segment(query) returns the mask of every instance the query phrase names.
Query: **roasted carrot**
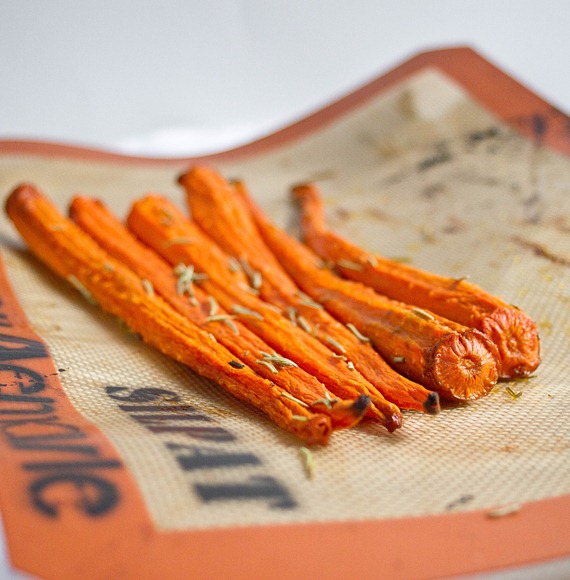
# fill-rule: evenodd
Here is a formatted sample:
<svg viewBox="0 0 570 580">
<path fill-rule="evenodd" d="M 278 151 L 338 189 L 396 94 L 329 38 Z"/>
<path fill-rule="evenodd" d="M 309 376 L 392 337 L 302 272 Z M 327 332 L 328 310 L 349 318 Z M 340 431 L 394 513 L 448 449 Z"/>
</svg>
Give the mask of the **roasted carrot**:
<svg viewBox="0 0 570 580">
<path fill-rule="evenodd" d="M 326 443 L 331 432 L 330 418 L 325 415 L 313 413 L 296 401 L 282 396 L 283 389 L 256 374 L 248 367 L 237 362 L 231 353 L 202 330 L 181 316 L 160 298 L 145 291 L 139 277 L 121 263 L 110 256 L 91 238 L 70 220 L 61 215 L 52 203 L 34 186 L 28 184 L 17 187 L 9 196 L 6 203 L 7 213 L 33 253 L 58 275 L 72 283 L 75 287 L 98 303 L 103 310 L 120 318 L 147 343 L 205 377 L 214 381 L 237 398 L 250 404 L 262 411 L 276 423 L 309 443 Z"/>
<path fill-rule="evenodd" d="M 303 290 L 343 322 L 353 324 L 362 335 L 368 337 L 379 353 L 396 368 L 411 379 L 437 392 L 446 399 L 459 401 L 476 399 L 488 393 L 498 379 L 500 363 L 496 347 L 487 336 L 475 329 L 467 328 L 422 309 L 389 299 L 357 282 L 340 279 L 327 269 L 322 268 L 320 258 L 300 242 L 272 224 L 249 197 L 247 201 L 262 236 L 279 261 Z"/>
<path fill-rule="evenodd" d="M 70 204 L 70 217 L 105 250 L 114 258 L 124 264 L 140 277 L 148 292 L 156 293 L 181 314 L 208 332 L 231 352 L 238 361 L 248 366 L 283 389 L 285 393 L 301 401 L 311 409 L 329 415 L 334 429 L 350 427 L 358 423 L 366 411 L 367 403 L 361 396 L 357 400 L 344 401 L 335 397 L 323 384 L 288 359 L 272 351 L 270 347 L 216 302 L 214 297 L 206 294 L 198 284 L 193 284 L 187 269 L 179 274 L 155 252 L 140 242 L 101 201 L 78 195 Z M 274 373 L 275 364 L 259 364 L 268 359 L 281 362 L 281 372 Z M 225 320 L 231 324 L 214 324 L 216 319 Z M 181 283 L 182 277 L 186 275 L 186 283 Z"/>
<path fill-rule="evenodd" d="M 359 334 L 353 326 L 348 327 L 338 321 L 319 305 L 307 299 L 279 263 L 260 235 L 246 205 L 234 188 L 242 188 L 242 194 L 246 196 L 244 183 L 230 184 L 218 173 L 207 167 L 197 166 L 180 176 L 179 181 L 186 191 L 186 197 L 193 219 L 221 248 L 234 257 L 248 270 L 259 273 L 259 294 L 267 301 L 287 311 L 292 323 L 300 326 L 326 344 L 335 344 L 337 349 L 384 397 L 402 409 L 413 409 L 435 414 L 439 409 L 439 397 L 436 393 L 404 377 L 392 369 L 371 346 L 367 338 Z"/>
<path fill-rule="evenodd" d="M 235 312 L 239 320 L 275 350 L 293 361 L 324 384 L 334 395 L 342 399 L 355 399 L 363 394 L 370 398 L 371 402 L 366 415 L 383 423 L 390 432 L 401 425 L 401 413 L 397 406 L 387 401 L 357 372 L 350 369 L 344 360 L 312 336 L 301 329 L 290 324 L 279 310 L 259 299 L 254 281 L 244 282 L 247 278 L 242 271 L 235 268 L 234 260 L 227 255 L 173 204 L 163 197 L 156 195 L 150 195 L 135 202 L 127 218 L 127 223 L 132 232 L 174 266 L 181 263 L 195 268 L 197 272 L 205 274 L 208 278 L 200 282 L 202 289 L 213 296 L 228 312 Z M 180 239 L 189 241 L 183 244 L 173 242 Z"/>
<path fill-rule="evenodd" d="M 527 376 L 536 369 L 540 362 L 539 338 L 536 323 L 521 310 L 465 280 L 444 277 L 370 253 L 336 234 L 326 227 L 324 217 L 324 204 L 316 186 L 308 184 L 294 188 L 293 195 L 300 204 L 303 239 L 321 258 L 331 261 L 342 276 L 362 283 L 391 298 L 430 310 L 444 317 L 466 326 L 476 328 L 488 336 L 497 345 L 502 363 L 501 376 L 505 378 Z"/>
</svg>

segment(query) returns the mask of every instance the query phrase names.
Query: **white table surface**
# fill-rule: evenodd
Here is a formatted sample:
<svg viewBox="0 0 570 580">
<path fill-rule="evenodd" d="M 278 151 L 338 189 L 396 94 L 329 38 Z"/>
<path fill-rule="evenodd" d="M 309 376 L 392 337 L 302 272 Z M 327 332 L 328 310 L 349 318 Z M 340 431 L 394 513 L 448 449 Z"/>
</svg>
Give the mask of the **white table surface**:
<svg viewBox="0 0 570 580">
<path fill-rule="evenodd" d="M 336 1 L 292 0 L 136 1 L 3 0 L 0 4 L 0 139 L 50 140 L 151 156 L 187 156 L 229 148 L 280 128 L 364 84 L 417 53 L 434 48 L 469 45 L 564 112 L 570 112 L 570 77 L 567 73 L 570 50 L 570 4 L 565 0 L 430 0 L 364 0 Z M 550 580 L 570 578 L 570 560 L 518 570 L 476 577 L 498 579 L 538 578 Z M 0 580 L 29 578 L 12 570 L 7 561 L 0 524 Z"/>
</svg>

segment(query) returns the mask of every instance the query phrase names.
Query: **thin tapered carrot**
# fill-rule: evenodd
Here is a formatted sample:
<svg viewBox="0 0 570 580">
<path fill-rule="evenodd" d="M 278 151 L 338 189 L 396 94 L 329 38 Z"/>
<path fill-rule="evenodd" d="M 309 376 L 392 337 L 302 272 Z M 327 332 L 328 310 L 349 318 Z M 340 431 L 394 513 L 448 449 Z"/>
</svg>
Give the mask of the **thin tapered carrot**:
<svg viewBox="0 0 570 580">
<path fill-rule="evenodd" d="M 239 320 L 274 349 L 293 361 L 324 384 L 335 395 L 343 399 L 354 399 L 363 394 L 370 397 L 371 402 L 366 415 L 379 421 L 391 431 L 401 426 L 401 413 L 398 407 L 377 394 L 371 385 L 358 372 L 352 371 L 344 360 L 309 334 L 289 322 L 279 310 L 258 298 L 256 288 L 244 281 L 244 272 L 234 268 L 233 260 L 226 254 L 174 205 L 162 196 L 150 195 L 135 202 L 127 218 L 128 227 L 139 238 L 174 266 L 180 263 L 193 266 L 197 272 L 206 274 L 208 278 L 200 282 L 202 289 L 212 295 L 229 311 L 234 312 L 236 306 L 258 316 L 237 313 Z M 177 244 L 172 240 L 185 239 L 193 243 Z"/>
<path fill-rule="evenodd" d="M 235 358 L 284 389 L 285 397 L 288 393 L 305 404 L 311 409 L 330 416 L 333 429 L 351 427 L 358 423 L 366 411 L 367 405 L 363 399 L 344 401 L 337 398 L 321 383 L 291 361 L 273 352 L 270 347 L 215 301 L 213 297 L 205 293 L 197 284 L 190 286 L 191 280 L 184 286 L 180 285 L 181 276 L 155 252 L 140 242 L 101 201 L 78 195 L 70 203 L 70 214 L 73 220 L 110 255 L 124 264 L 139 276 L 149 292 L 154 292 L 161 296 L 178 312 L 211 334 L 233 354 Z M 274 366 L 258 363 L 269 358 L 281 362 L 279 373 L 273 372 Z M 231 321 L 231 326 L 227 324 L 211 324 L 216 318 Z"/>
<path fill-rule="evenodd" d="M 324 217 L 324 205 L 316 185 L 308 184 L 295 187 L 292 193 L 301 206 L 301 222 L 304 241 L 323 259 L 331 261 L 342 276 L 365 284 L 388 297 L 424 308 L 463 325 L 476 328 L 484 333 L 497 345 L 502 363 L 501 376 L 505 378 L 527 376 L 535 370 L 540 362 L 539 338 L 536 323 L 522 311 L 464 279 L 447 278 L 370 253 L 338 235 L 326 227 Z"/>
<path fill-rule="evenodd" d="M 303 290 L 340 320 L 354 325 L 362 335 L 367 336 L 381 355 L 396 368 L 411 379 L 437 392 L 446 399 L 459 401 L 476 399 L 488 393 L 498 379 L 500 365 L 497 349 L 490 339 L 478 330 L 467 328 L 422 309 L 389 299 L 357 282 L 340 279 L 327 269 L 322 268 L 320 258 L 300 242 L 272 224 L 255 205 L 249 197 L 247 201 L 263 238 L 284 267 Z"/>
<path fill-rule="evenodd" d="M 247 206 L 235 188 L 241 189 L 242 195 L 247 195 L 243 183 L 230 184 L 218 173 L 207 167 L 197 166 L 180 176 L 179 181 L 186 191 L 186 198 L 194 221 L 224 250 L 260 274 L 259 293 L 265 300 L 287 311 L 293 321 L 328 345 L 333 341 L 355 368 L 387 399 L 402 409 L 413 409 L 435 414 L 439 409 L 439 398 L 437 394 L 397 373 L 374 350 L 367 339 L 357 333 L 354 327 L 348 327 L 339 322 L 326 311 L 308 300 L 281 266 L 260 235 Z"/>
<path fill-rule="evenodd" d="M 158 296 L 148 294 L 141 283 L 140 278 L 124 265 L 110 256 L 91 238 L 70 220 L 61 215 L 52 203 L 33 185 L 18 186 L 9 196 L 6 203 L 6 212 L 33 253 L 58 275 L 70 282 L 84 294 L 88 294 L 105 311 L 120 318 L 147 343 L 174 359 L 188 366 L 201 375 L 216 382 L 229 393 L 261 410 L 276 423 L 309 443 L 326 443 L 331 432 L 330 418 L 325 415 L 313 413 L 298 402 L 281 397 L 282 389 L 253 372 L 250 368 L 237 362 L 231 353 L 202 330 L 181 316 Z"/>
</svg>

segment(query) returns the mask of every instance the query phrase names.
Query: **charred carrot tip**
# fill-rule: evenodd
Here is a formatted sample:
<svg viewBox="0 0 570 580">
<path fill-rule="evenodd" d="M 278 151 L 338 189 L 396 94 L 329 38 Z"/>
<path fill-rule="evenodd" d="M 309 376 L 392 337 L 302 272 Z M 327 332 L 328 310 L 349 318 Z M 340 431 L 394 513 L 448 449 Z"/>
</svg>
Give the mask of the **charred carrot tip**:
<svg viewBox="0 0 570 580">
<path fill-rule="evenodd" d="M 387 417 L 385 426 L 390 433 L 394 432 L 397 429 L 401 428 L 402 424 L 402 414 L 394 413 L 388 417 Z"/>
<path fill-rule="evenodd" d="M 427 398 L 423 405 L 424 410 L 429 414 L 434 414 L 434 415 L 439 413 L 441 409 L 440 405 L 439 396 L 437 392 L 431 392 L 429 393 Z"/>
<path fill-rule="evenodd" d="M 371 399 L 366 394 L 362 394 L 355 400 L 352 406 L 352 411 L 355 416 L 362 416 L 367 410 L 371 403 Z"/>
</svg>

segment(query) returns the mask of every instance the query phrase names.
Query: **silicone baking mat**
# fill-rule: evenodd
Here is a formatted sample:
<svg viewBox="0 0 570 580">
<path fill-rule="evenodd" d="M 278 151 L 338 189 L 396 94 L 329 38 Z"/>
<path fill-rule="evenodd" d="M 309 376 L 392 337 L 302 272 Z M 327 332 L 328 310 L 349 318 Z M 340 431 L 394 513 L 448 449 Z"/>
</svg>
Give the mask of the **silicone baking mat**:
<svg viewBox="0 0 570 580">
<path fill-rule="evenodd" d="M 570 120 L 467 48 L 424 53 L 347 97 L 277 133 L 238 149 L 197 159 L 140 159 L 46 143 L 0 142 L 0 189 L 5 196 L 20 182 L 34 182 L 64 211 L 75 193 L 101 198 L 122 217 L 133 199 L 156 191 L 183 205 L 183 196 L 175 178 L 195 162 L 213 166 L 228 177 L 243 179 L 258 202 L 276 222 L 294 232 L 296 215 L 287 194 L 292 184 L 312 180 L 321 187 L 331 228 L 370 250 L 452 277 L 463 276 L 528 312 L 539 323 L 543 361 L 535 375 L 523 381 L 500 383 L 485 399 L 431 416 L 406 412 L 403 428 L 392 434 L 368 423 L 334 435 L 327 447 L 313 449 L 314 475 L 309 480 L 299 456 L 299 442 L 207 381 L 150 349 L 45 269 L 29 253 L 6 218 L 2 217 L 3 266 L 0 356 L 0 499 L 9 555 L 15 567 L 43 578 L 356 577 L 421 578 L 492 570 L 570 556 L 570 402 L 568 396 L 570 317 Z"/>
</svg>

